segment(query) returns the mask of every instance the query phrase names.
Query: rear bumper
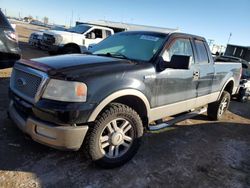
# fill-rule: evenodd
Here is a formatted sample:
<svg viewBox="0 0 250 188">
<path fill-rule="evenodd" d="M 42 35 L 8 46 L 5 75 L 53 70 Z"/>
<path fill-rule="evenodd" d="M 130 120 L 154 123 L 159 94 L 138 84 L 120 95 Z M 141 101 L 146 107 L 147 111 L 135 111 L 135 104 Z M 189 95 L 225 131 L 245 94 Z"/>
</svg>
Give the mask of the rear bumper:
<svg viewBox="0 0 250 188">
<path fill-rule="evenodd" d="M 29 117 L 26 119 L 21 116 L 15 108 L 12 101 L 11 100 L 9 107 L 9 113 L 10 117 L 14 122 L 21 130 L 29 135 L 30 135 L 33 140 L 45 145 L 55 148 L 65 150 L 78 150 L 81 146 L 88 130 L 88 126 L 60 126 L 41 121 L 35 119 L 31 117 Z"/>
</svg>

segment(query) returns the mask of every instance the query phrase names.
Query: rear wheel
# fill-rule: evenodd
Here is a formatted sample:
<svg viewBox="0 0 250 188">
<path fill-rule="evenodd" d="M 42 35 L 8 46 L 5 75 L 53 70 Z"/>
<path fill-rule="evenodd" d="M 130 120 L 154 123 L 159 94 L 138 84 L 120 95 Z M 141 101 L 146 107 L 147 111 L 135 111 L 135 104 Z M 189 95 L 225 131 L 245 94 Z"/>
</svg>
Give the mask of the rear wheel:
<svg viewBox="0 0 250 188">
<path fill-rule="evenodd" d="M 207 113 L 209 117 L 213 120 L 220 120 L 225 112 L 226 112 L 229 106 L 230 100 L 230 95 L 227 91 L 223 91 L 222 96 L 221 94 L 220 100 L 209 104 L 208 106 L 208 110 Z"/>
<path fill-rule="evenodd" d="M 93 161 L 99 165 L 106 168 L 113 168 L 122 165 L 131 159 L 136 153 L 140 145 L 141 138 L 143 134 L 143 127 L 142 122 L 138 114 L 134 110 L 127 106 L 122 104 L 116 103 L 111 103 L 108 107 L 97 119 L 95 124 L 90 132 L 88 136 L 87 147 L 88 152 Z"/>
<path fill-rule="evenodd" d="M 240 88 L 240 89 L 237 96 L 237 101 L 244 103 L 247 102 L 248 98 L 247 94 L 246 93 L 246 88 Z"/>
<path fill-rule="evenodd" d="M 58 53 L 54 51 L 48 51 L 49 55 L 52 55 L 50 56 L 55 55 Z"/>
</svg>

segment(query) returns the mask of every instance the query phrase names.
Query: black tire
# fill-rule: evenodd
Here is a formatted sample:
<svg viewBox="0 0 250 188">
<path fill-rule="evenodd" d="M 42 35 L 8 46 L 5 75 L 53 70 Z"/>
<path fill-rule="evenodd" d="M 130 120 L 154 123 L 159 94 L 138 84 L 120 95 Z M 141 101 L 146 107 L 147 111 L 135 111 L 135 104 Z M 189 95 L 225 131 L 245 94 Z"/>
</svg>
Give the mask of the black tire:
<svg viewBox="0 0 250 188">
<path fill-rule="evenodd" d="M 248 101 L 248 97 L 247 96 L 243 96 L 240 101 L 240 102 L 245 103 Z"/>
<path fill-rule="evenodd" d="M 86 139 L 87 139 L 85 147 L 90 158 L 98 165 L 104 168 L 114 168 L 122 165 L 131 159 L 137 152 L 139 148 L 141 142 L 141 138 L 143 134 L 143 125 L 140 116 L 131 108 L 125 105 L 118 103 L 111 103 L 97 118 L 94 125 L 90 129 Z M 116 129 L 113 129 L 113 133 L 111 133 L 107 130 L 111 130 L 107 127 L 110 125 L 113 127 L 112 121 L 115 121 L 116 126 L 120 128 L 128 122 L 128 124 L 123 128 L 129 127 L 129 131 L 124 131 L 124 135 L 131 132 L 133 133 L 131 137 L 133 137 L 132 141 L 128 145 L 130 146 L 128 147 L 123 146 L 123 144 L 118 145 L 112 145 L 115 143 L 112 143 L 114 136 L 119 131 L 114 131 Z M 105 150 L 109 150 L 110 153 L 111 147 L 117 147 L 118 152 L 117 153 L 121 152 L 121 156 L 119 156 L 112 158 L 110 157 L 108 152 L 105 153 Z M 108 136 L 108 141 L 102 143 L 101 139 Z M 111 143 L 107 146 L 103 147 L 104 143 Z M 119 121 L 123 121 L 124 119 L 124 123 L 119 125 Z M 114 154 L 114 148 L 112 154 L 113 155 L 116 155 L 116 150 Z M 109 134 L 108 135 L 103 136 L 104 133 Z M 124 143 L 126 142 L 124 138 Z"/>
<path fill-rule="evenodd" d="M 54 51 L 48 51 L 48 54 L 51 56 L 59 54 L 58 53 Z"/>
<path fill-rule="evenodd" d="M 215 102 L 208 104 L 208 108 L 207 113 L 208 117 L 213 120 L 220 120 L 225 112 L 226 112 L 229 106 L 230 100 L 230 95 L 227 91 L 223 91 L 223 92 L 219 100 Z M 226 106 L 225 104 L 224 102 L 226 102 Z M 225 106 L 222 106 L 223 105 Z"/>
<path fill-rule="evenodd" d="M 237 101 L 242 103 L 246 103 L 248 99 L 247 96 L 242 96 L 238 95 L 237 97 Z"/>
<path fill-rule="evenodd" d="M 246 88 L 240 88 L 240 89 L 237 96 L 237 101 L 239 102 L 246 103 L 248 99 L 246 92 Z"/>
<path fill-rule="evenodd" d="M 80 51 L 78 47 L 76 46 L 69 45 L 68 47 L 66 44 L 66 46 L 62 48 L 61 53 L 64 54 L 69 54 L 80 53 Z"/>
</svg>

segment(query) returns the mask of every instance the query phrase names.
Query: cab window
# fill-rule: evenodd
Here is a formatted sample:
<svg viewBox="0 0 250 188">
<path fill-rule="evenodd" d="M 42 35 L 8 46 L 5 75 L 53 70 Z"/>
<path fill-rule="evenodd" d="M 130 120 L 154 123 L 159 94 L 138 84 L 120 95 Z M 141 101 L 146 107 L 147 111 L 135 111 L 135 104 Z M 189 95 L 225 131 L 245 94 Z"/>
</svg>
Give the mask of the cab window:
<svg viewBox="0 0 250 188">
<path fill-rule="evenodd" d="M 111 31 L 109 30 L 103 30 L 103 38 L 106 38 L 110 36 L 111 35 Z"/>
<path fill-rule="evenodd" d="M 194 58 L 193 51 L 190 40 L 188 39 L 176 39 L 171 45 L 168 49 L 165 50 L 162 56 L 164 60 L 165 61 L 170 62 L 171 59 L 173 55 L 181 55 L 190 56 L 190 62 L 193 63 L 194 63 Z"/>
<path fill-rule="evenodd" d="M 101 29 L 93 29 L 93 30 L 86 34 L 86 38 L 91 39 L 101 38 L 102 39 L 103 38 L 103 34 Z"/>
<path fill-rule="evenodd" d="M 204 64 L 210 63 L 209 62 L 208 54 L 204 43 L 204 42 L 199 40 L 195 40 L 195 44 L 197 49 L 198 58 L 198 62 Z"/>
<path fill-rule="evenodd" d="M 101 29 L 93 29 L 95 30 L 91 31 L 95 33 L 95 38 L 103 38 L 102 31 Z"/>
</svg>

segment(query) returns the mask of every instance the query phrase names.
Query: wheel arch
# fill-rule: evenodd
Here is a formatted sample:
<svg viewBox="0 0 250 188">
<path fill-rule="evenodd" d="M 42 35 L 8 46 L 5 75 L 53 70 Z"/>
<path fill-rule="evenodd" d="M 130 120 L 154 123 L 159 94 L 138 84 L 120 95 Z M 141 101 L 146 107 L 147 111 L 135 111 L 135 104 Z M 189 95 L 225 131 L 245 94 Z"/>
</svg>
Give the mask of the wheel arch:
<svg viewBox="0 0 250 188">
<path fill-rule="evenodd" d="M 228 79 L 227 81 L 223 86 L 222 90 L 220 92 L 218 99 L 219 100 L 224 90 L 225 91 L 229 92 L 230 95 L 232 95 L 234 91 L 233 92 L 234 88 L 235 82 L 233 78 Z"/>
<path fill-rule="evenodd" d="M 126 90 L 121 90 L 113 93 L 101 101 L 91 114 L 88 120 L 88 122 L 94 122 L 97 117 L 110 103 L 115 102 L 121 103 L 126 105 L 132 108 L 139 114 L 142 119 L 144 125 L 147 125 L 148 121 L 150 106 L 149 102 L 145 95 L 141 92 L 137 90 L 131 89 L 124 89 Z"/>
<path fill-rule="evenodd" d="M 68 43 L 63 46 L 63 48 L 70 47 L 72 46 L 73 47 L 78 49 L 80 54 L 81 50 L 81 49 L 79 45 L 75 43 L 71 42 L 72 43 Z"/>
</svg>

